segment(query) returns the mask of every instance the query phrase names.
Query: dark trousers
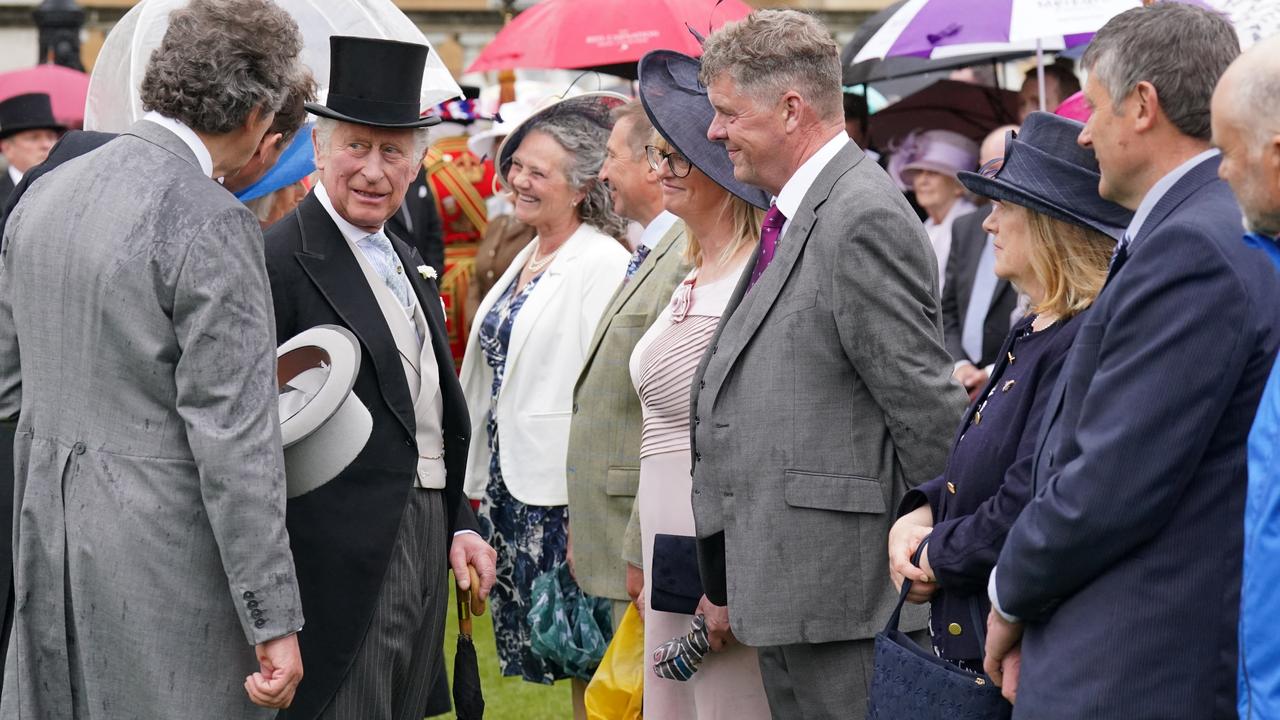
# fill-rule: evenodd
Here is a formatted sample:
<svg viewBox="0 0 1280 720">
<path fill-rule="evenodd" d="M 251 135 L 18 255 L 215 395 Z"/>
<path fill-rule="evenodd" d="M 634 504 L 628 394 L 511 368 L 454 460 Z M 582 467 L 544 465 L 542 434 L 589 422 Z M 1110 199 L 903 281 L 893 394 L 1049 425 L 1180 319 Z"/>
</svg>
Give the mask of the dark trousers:
<svg viewBox="0 0 1280 720">
<path fill-rule="evenodd" d="M 776 720 L 845 720 L 864 717 L 874 670 L 874 639 L 866 639 L 825 643 L 758 647 L 759 663 L 772 717 Z M 923 647 L 929 647 L 928 630 L 907 633 L 912 639 Z"/>
<path fill-rule="evenodd" d="M 441 491 L 411 488 L 393 553 L 370 626 L 348 673 L 328 707 L 320 716 L 322 720 L 423 720 L 428 696 L 442 668 L 442 647 L 448 602 L 447 569 L 447 524 Z"/>
</svg>

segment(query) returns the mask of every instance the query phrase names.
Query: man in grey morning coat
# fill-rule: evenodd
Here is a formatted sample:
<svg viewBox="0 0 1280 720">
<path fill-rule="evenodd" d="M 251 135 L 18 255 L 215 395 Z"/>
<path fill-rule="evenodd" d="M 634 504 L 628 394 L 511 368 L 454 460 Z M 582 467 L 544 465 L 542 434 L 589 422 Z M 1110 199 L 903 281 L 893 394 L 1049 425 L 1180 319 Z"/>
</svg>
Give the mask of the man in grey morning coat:
<svg viewBox="0 0 1280 720">
<path fill-rule="evenodd" d="M 256 218 L 212 178 L 232 175 L 250 158 L 299 72 L 300 35 L 291 17 L 267 0 L 196 0 L 172 14 L 167 34 L 151 58 L 140 92 L 147 115 L 126 133 L 34 182 L 7 222 L 0 271 L 0 418 L 17 419 L 13 545 L 16 601 L 0 706 L 2 718 L 266 718 L 289 703 L 302 673 L 296 633 L 304 624 L 284 520 L 285 494 L 276 398 L 275 325 Z"/>
<path fill-rule="evenodd" d="M 942 470 L 950 441 L 964 406 L 964 394 L 950 379 L 952 363 L 942 344 L 936 265 L 921 225 L 885 173 L 844 134 L 838 45 L 815 19 L 794 11 L 759 11 L 710 35 L 704 47 L 702 78 L 716 113 L 707 136 L 726 145 L 738 179 L 765 189 L 777 198 L 762 225 L 761 244 L 736 289 L 693 384 L 693 503 L 706 596 L 703 607 L 713 647 L 727 639 L 726 624 L 741 642 L 756 647 L 773 717 L 808 720 L 862 716 L 872 669 L 872 637 L 883 628 L 897 597 L 883 558 L 893 511 L 908 487 L 932 478 Z M 928 615 L 920 608 L 902 615 L 903 631 L 924 629 Z"/>
</svg>

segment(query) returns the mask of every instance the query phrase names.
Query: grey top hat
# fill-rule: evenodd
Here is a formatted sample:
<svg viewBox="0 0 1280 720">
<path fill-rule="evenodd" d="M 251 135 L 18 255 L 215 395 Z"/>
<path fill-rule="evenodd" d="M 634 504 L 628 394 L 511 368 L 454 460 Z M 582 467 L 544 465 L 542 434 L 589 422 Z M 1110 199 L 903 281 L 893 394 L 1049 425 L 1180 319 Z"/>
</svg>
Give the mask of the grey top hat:
<svg viewBox="0 0 1280 720">
<path fill-rule="evenodd" d="M 699 82 L 700 60 L 674 51 L 656 50 L 646 54 L 639 63 L 639 95 L 644 108 L 655 128 L 669 143 L 693 165 L 727 191 L 760 209 L 769 209 L 771 197 L 768 192 L 737 180 L 732 163 L 724 146 L 707 139 L 707 132 L 715 113 L 707 94 L 707 89 Z"/>
<path fill-rule="evenodd" d="M 539 109 L 510 131 L 497 150 L 496 174 L 501 186 L 508 191 L 512 190 L 507 177 L 511 167 L 514 153 L 519 147 L 525 136 L 539 125 L 560 116 L 573 115 L 581 117 L 600 127 L 602 135 L 602 145 L 606 143 L 613 126 L 612 110 L 628 102 L 625 96 L 613 92 L 599 91 L 586 93 L 558 100 Z"/>
<path fill-rule="evenodd" d="M 1045 112 L 1032 112 L 1019 130 L 1007 134 L 1003 163 L 997 168 L 985 168 L 978 172 L 960 172 L 958 178 L 965 187 L 976 194 L 1021 206 L 1065 222 L 1096 230 L 1117 240 L 1122 237 L 1133 216 L 1133 212 L 1099 196 L 1100 171 L 1093 150 L 1081 147 L 1076 140 L 1084 126 L 1079 122 Z"/>
</svg>

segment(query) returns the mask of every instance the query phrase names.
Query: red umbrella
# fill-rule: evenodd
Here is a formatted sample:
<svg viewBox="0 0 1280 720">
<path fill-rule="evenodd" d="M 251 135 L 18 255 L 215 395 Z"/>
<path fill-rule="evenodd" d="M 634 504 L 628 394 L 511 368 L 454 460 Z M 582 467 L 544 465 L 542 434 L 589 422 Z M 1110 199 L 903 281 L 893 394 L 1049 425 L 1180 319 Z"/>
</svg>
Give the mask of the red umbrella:
<svg viewBox="0 0 1280 720">
<path fill-rule="evenodd" d="M 69 127 L 82 128 L 89 81 L 89 76 L 85 73 L 54 64 L 43 64 L 33 67 L 0 74 L 0 101 L 16 95 L 36 92 L 50 94 L 54 116 L 61 123 Z"/>
<path fill-rule="evenodd" d="M 705 35 L 726 22 L 746 17 L 752 9 L 739 0 L 595 0 L 588 5 L 580 0 L 543 0 L 521 13 L 501 30 L 466 71 L 473 72 L 519 68 L 607 68 L 635 77 L 634 64 L 647 52 L 657 49 L 670 49 L 696 56 L 701 54 L 700 45 L 688 28 Z"/>
</svg>

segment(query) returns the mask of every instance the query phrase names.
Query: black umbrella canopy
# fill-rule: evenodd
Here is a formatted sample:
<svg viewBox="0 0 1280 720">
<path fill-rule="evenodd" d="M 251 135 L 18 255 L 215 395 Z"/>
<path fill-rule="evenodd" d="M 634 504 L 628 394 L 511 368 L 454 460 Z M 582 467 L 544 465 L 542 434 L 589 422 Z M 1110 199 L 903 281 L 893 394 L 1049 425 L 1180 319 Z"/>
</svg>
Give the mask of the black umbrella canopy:
<svg viewBox="0 0 1280 720">
<path fill-rule="evenodd" d="M 914 130 L 944 129 L 953 131 L 979 142 L 992 130 L 1002 125 L 1018 123 L 1018 94 L 1010 91 L 952 80 L 941 80 L 888 106 L 871 116 L 869 124 L 869 146 L 883 152 L 890 151 L 897 141 Z"/>
<path fill-rule="evenodd" d="M 985 65 L 1024 58 L 1033 55 L 1034 51 L 983 53 L 936 59 L 907 56 L 894 57 L 877 60 L 867 60 L 854 64 L 853 59 L 874 34 L 905 4 L 907 0 L 899 0 L 871 16 L 859 26 L 852 39 L 842 50 L 843 84 L 847 86 L 857 85 L 978 65 Z"/>
<path fill-rule="evenodd" d="M 485 704 L 482 691 L 476 651 L 472 638 L 472 616 L 484 614 L 486 604 L 477 596 L 480 583 L 478 575 L 474 568 L 469 566 L 470 589 L 465 591 L 456 587 L 456 601 L 459 625 L 453 677 L 453 697 L 457 720 L 483 720 Z"/>
</svg>

